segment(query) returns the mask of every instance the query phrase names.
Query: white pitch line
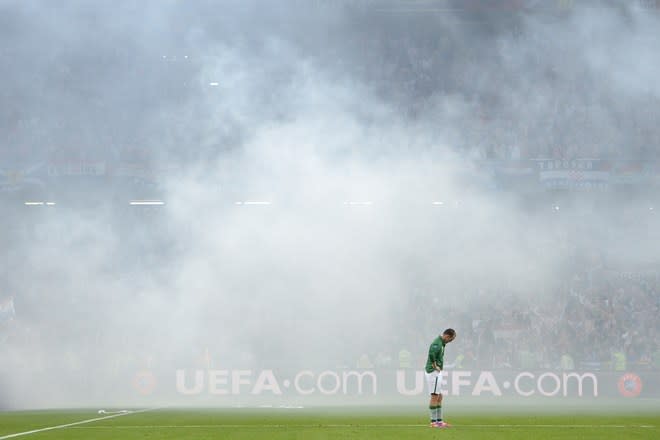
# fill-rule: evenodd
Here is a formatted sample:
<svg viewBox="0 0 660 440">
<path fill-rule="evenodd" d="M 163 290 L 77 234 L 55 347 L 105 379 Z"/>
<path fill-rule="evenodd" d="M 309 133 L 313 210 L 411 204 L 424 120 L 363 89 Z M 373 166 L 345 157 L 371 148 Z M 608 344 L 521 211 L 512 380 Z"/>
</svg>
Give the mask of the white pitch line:
<svg viewBox="0 0 660 440">
<path fill-rule="evenodd" d="M 77 427 L 77 429 L 155 429 L 160 428 L 164 429 L 181 428 L 247 428 L 312 428 L 316 427 L 329 428 L 372 428 L 383 427 L 387 428 L 400 427 L 413 428 L 428 427 L 428 424 L 270 424 L 266 425 L 244 424 L 210 424 L 206 425 L 108 425 Z M 652 425 L 579 425 L 523 424 L 472 424 L 468 425 L 453 425 L 449 428 L 540 428 L 583 428 L 587 429 L 598 428 L 615 428 L 619 429 L 630 428 L 657 428 Z"/>
<path fill-rule="evenodd" d="M 67 424 L 60 425 L 43 428 L 1 436 L 0 440 L 3 440 L 36 433 L 70 427 L 102 420 L 118 417 L 154 410 L 159 408 L 150 408 L 146 409 L 140 410 L 117 414 L 80 421 Z"/>
</svg>

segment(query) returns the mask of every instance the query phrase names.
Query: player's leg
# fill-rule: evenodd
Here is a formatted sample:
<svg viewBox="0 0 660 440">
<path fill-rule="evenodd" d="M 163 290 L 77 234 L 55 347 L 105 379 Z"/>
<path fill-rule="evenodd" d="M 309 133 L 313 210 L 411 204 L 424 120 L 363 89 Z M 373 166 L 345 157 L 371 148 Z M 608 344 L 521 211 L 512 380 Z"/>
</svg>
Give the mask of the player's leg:
<svg viewBox="0 0 660 440">
<path fill-rule="evenodd" d="M 442 407 L 443 395 L 440 393 L 438 396 L 436 408 L 437 426 L 440 427 L 449 427 L 450 425 L 444 421 L 443 420 L 442 411 Z"/>
<path fill-rule="evenodd" d="M 426 373 L 427 386 L 430 397 L 429 405 L 430 417 L 430 422 L 432 427 L 436 427 L 438 423 L 438 416 L 437 409 L 439 405 L 440 393 L 440 380 L 441 378 L 437 371 L 435 371 L 430 373 Z"/>
<path fill-rule="evenodd" d="M 442 405 L 443 395 L 440 393 L 438 396 L 436 407 L 437 421 L 439 422 L 443 422 L 442 413 Z"/>
<path fill-rule="evenodd" d="M 431 394 L 429 407 L 430 413 L 431 425 L 436 426 L 440 422 L 438 410 L 439 406 L 439 400 L 440 394 Z"/>
</svg>

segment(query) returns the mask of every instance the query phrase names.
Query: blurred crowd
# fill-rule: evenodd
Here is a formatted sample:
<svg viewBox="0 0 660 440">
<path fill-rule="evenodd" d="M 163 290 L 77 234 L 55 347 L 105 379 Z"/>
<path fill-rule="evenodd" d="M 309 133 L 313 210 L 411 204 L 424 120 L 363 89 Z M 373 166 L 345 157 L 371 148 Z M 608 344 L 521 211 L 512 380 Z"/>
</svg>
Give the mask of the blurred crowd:
<svg viewBox="0 0 660 440">
<path fill-rule="evenodd" d="M 603 371 L 660 370 L 660 322 L 657 318 L 660 313 L 660 274 L 654 269 L 641 271 L 593 270 L 577 274 L 559 286 L 544 293 L 510 293 L 503 291 L 483 289 L 466 304 L 448 307 L 423 296 L 414 301 L 433 305 L 431 310 L 419 310 L 418 319 L 424 321 L 428 340 L 439 331 L 438 321 L 453 325 L 459 330 L 460 338 L 447 350 L 449 363 L 455 368 L 474 369 L 521 369 L 525 370 L 546 369 Z M 422 358 L 425 347 L 420 345 L 414 351 Z"/>
<path fill-rule="evenodd" d="M 409 6 L 400 1 L 363 2 L 319 1 L 312 7 L 333 9 L 330 13 L 350 17 L 339 31 L 344 38 L 328 39 L 326 33 L 302 27 L 308 34 L 301 40 L 292 25 L 289 37 L 303 60 L 309 59 L 320 73 L 334 73 L 361 85 L 394 106 L 397 115 L 424 122 L 419 128 L 438 134 L 446 142 L 484 158 L 500 159 L 533 158 L 658 158 L 657 144 L 660 137 L 660 98 L 642 86 L 612 88 L 611 79 L 632 74 L 611 63 L 611 76 L 598 71 L 587 62 L 589 55 L 599 56 L 610 49 L 605 41 L 590 48 L 549 37 L 552 27 L 533 28 L 525 20 L 526 1 L 471 0 L 467 6 L 459 0 L 448 2 L 451 13 L 428 13 L 434 2 Z M 104 145 L 104 150 L 148 144 L 162 145 L 175 134 L 162 134 L 180 122 L 157 124 L 157 135 L 142 127 L 151 127 L 145 105 L 159 111 L 181 100 L 205 96 L 207 89 L 190 91 L 191 84 L 199 84 L 205 55 L 172 57 L 150 51 L 130 59 L 129 66 L 139 65 L 142 73 L 126 82 L 150 93 L 140 97 L 139 105 L 122 105 L 120 109 L 101 107 L 89 115 L 90 100 L 70 102 L 66 111 L 83 113 L 69 119 L 77 122 L 71 127 L 52 117 L 59 109 L 44 108 L 41 99 L 35 109 L 25 110 L 20 102 L 0 110 L 0 126 L 10 141 L 13 155 L 35 156 L 47 148 L 61 148 L 65 145 Z M 54 62 L 64 73 L 54 73 L 51 82 L 70 88 L 68 81 L 87 84 L 101 103 L 108 87 L 93 88 L 99 74 L 107 74 L 107 63 L 91 63 L 82 67 L 64 54 Z M 219 149 L 237 145 L 241 130 L 226 136 L 220 132 L 233 130 L 231 124 L 220 126 L 214 136 L 227 140 Z M 272 77 L 265 88 L 276 96 L 278 88 L 296 79 L 290 71 L 281 82 Z M 201 126 L 190 125 L 184 131 L 190 136 L 207 135 Z M 240 46 L 240 38 L 218 36 L 239 48 L 258 52 L 257 48 Z M 554 21 L 560 30 L 570 30 L 570 19 L 562 29 L 560 12 Z M 206 50 L 198 47 L 182 47 L 180 53 Z M 547 2 L 558 7 L 573 4 L 562 0 Z M 54 100 L 58 105 L 70 98 L 68 92 Z M 201 152 L 203 142 L 196 142 L 195 152 Z M 544 13 L 555 13 L 549 4 Z M 405 7 L 406 14 L 396 13 Z M 113 124 L 108 124 L 109 113 Z"/>
<path fill-rule="evenodd" d="M 452 301 L 446 300 L 450 294 L 419 290 L 409 295 L 406 307 L 395 311 L 401 322 L 393 320 L 392 326 L 402 326 L 398 341 L 384 340 L 382 346 L 370 351 L 362 351 L 365 347 L 352 346 L 346 353 L 354 359 L 334 359 L 336 368 L 422 368 L 430 340 L 443 329 L 450 326 L 457 330 L 459 337 L 447 350 L 446 366 L 457 369 L 480 369 L 618 371 L 660 370 L 660 283 L 660 273 L 652 266 L 626 271 L 600 267 L 574 273 L 552 286 L 540 287 L 537 292 L 508 291 L 491 287 L 478 289 L 476 293 L 455 296 Z M 66 335 L 71 333 L 98 352 L 94 357 L 111 363 L 108 368 L 115 368 L 114 364 L 142 366 L 151 353 L 147 343 L 139 353 L 111 352 L 101 343 L 107 335 L 102 328 L 79 328 L 74 320 L 44 333 L 21 319 L 20 308 L 15 307 L 14 296 L 5 291 L 0 296 L 0 350 L 20 357 L 23 349 L 29 360 L 40 354 L 30 352 L 34 344 L 56 342 L 62 345 L 64 365 L 90 353 L 76 353 L 76 347 L 67 348 Z M 85 307 L 82 298 L 62 305 L 70 311 Z M 198 363 L 198 349 L 192 349 L 191 365 Z M 112 338 L 122 338 L 121 330 L 114 328 Z M 48 310 L 32 311 L 33 319 Z M 283 360 L 273 358 L 271 364 L 278 365 Z"/>
<path fill-rule="evenodd" d="M 587 65 L 569 61 L 581 58 L 580 52 L 589 49 L 582 47 L 557 47 L 555 42 L 535 34 L 512 14 L 488 22 L 464 20 L 457 25 L 469 31 L 465 34 L 454 32 L 437 32 L 437 22 L 431 19 L 415 21 L 414 28 L 399 28 L 391 22 L 377 29 L 393 29 L 378 35 L 378 30 L 360 37 L 356 50 L 358 60 L 344 59 L 343 69 L 356 71 L 380 95 L 395 103 L 400 114 L 422 122 L 433 118 L 457 148 L 469 151 L 484 159 L 557 158 L 593 157 L 623 159 L 641 157 L 658 159 L 656 146 L 659 138 L 660 100 L 651 93 L 615 93 L 605 79 L 598 77 Z"/>
</svg>

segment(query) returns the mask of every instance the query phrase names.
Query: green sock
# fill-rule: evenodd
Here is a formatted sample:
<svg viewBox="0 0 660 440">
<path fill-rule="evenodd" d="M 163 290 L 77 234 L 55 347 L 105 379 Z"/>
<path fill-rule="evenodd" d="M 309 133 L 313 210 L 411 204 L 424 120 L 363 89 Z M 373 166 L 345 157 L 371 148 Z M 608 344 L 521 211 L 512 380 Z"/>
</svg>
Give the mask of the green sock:
<svg viewBox="0 0 660 440">
<path fill-rule="evenodd" d="M 442 408 L 441 406 L 437 406 L 436 409 L 436 420 L 438 421 L 442 421 Z"/>
<path fill-rule="evenodd" d="M 433 422 L 437 421 L 436 414 L 436 407 L 432 406 L 429 406 L 430 414 L 430 418 L 432 423 Z"/>
</svg>

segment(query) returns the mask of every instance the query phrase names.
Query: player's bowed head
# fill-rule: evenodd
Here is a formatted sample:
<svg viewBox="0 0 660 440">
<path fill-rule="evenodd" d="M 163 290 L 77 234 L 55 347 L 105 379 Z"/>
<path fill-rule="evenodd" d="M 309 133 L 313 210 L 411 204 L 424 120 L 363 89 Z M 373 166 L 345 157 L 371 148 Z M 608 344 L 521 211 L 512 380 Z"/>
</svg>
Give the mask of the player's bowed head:
<svg viewBox="0 0 660 440">
<path fill-rule="evenodd" d="M 442 338 L 445 343 L 448 343 L 453 341 L 456 337 L 456 333 L 454 329 L 450 328 L 447 328 L 442 334 Z"/>
</svg>

